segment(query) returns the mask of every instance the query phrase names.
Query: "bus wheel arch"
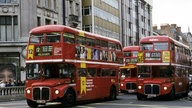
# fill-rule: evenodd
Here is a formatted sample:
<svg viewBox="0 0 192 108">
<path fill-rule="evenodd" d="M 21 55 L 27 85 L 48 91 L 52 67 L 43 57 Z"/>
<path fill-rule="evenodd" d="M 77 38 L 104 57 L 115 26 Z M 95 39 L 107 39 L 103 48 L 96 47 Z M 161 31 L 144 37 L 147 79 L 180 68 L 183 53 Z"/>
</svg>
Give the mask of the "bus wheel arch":
<svg viewBox="0 0 192 108">
<path fill-rule="evenodd" d="M 36 108 L 38 105 L 36 102 L 31 100 L 27 99 L 27 102 L 28 106 L 32 108 Z"/>
<path fill-rule="evenodd" d="M 175 89 L 174 84 L 171 88 L 170 92 L 167 97 L 168 100 L 172 100 L 175 99 L 176 95 L 175 94 Z"/>
<path fill-rule="evenodd" d="M 137 91 L 137 99 L 139 100 L 143 100 L 147 99 L 147 96 L 139 93 Z"/>
<path fill-rule="evenodd" d="M 68 106 L 66 107 L 74 106 L 76 102 L 76 95 L 75 90 L 71 87 L 70 87 L 67 89 L 66 90 L 62 98 L 61 102 L 63 106 Z"/>
<path fill-rule="evenodd" d="M 109 100 L 113 100 L 117 99 L 117 90 L 115 85 L 113 85 L 110 87 L 110 91 Z"/>
</svg>

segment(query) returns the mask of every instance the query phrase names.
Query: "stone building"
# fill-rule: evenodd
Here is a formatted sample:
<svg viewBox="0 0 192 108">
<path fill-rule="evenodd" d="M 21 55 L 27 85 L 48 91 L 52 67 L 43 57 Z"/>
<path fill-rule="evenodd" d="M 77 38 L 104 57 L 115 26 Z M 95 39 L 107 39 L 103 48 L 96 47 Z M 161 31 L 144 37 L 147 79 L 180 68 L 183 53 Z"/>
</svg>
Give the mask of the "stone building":
<svg viewBox="0 0 192 108">
<path fill-rule="evenodd" d="M 120 0 L 82 0 L 82 29 L 86 31 L 102 35 L 108 37 L 114 38 L 120 40 L 120 4 Z"/>
<path fill-rule="evenodd" d="M 152 4 L 152 0 L 121 0 L 121 15 L 122 13 L 121 22 L 122 23 L 121 26 L 122 42 L 124 46 L 134 45 L 138 45 L 139 43 L 140 38 L 147 36 L 152 35 L 152 9 L 153 5 Z"/>
<path fill-rule="evenodd" d="M 14 79 L 24 81 L 25 79 L 26 74 L 24 70 L 23 70 L 25 66 L 25 61 L 26 47 L 29 35 L 29 31 L 33 28 L 41 25 L 52 24 L 63 24 L 81 29 L 81 0 L 0 0 L 0 72 L 6 69 L 14 73 Z"/>
</svg>

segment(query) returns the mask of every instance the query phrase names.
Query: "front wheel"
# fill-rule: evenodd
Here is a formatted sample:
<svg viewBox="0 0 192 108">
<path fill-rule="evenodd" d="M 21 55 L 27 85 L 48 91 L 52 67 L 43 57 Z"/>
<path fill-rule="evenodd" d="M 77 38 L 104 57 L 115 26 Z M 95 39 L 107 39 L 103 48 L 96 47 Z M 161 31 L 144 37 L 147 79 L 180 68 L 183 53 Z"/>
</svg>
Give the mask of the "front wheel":
<svg viewBox="0 0 192 108">
<path fill-rule="evenodd" d="M 137 99 L 140 100 L 145 100 L 147 97 L 148 96 L 138 93 L 137 94 Z"/>
<path fill-rule="evenodd" d="M 115 87 L 113 87 L 110 89 L 110 93 L 109 100 L 115 100 L 117 97 L 116 91 Z"/>
<path fill-rule="evenodd" d="M 35 108 L 39 105 L 37 103 L 31 100 L 27 99 L 27 103 L 29 107 L 34 108 Z"/>
<path fill-rule="evenodd" d="M 69 106 L 74 106 L 75 104 L 75 95 L 73 91 L 71 90 L 67 90 L 67 91 L 62 100 L 62 105 L 64 106 L 71 107 Z"/>
</svg>

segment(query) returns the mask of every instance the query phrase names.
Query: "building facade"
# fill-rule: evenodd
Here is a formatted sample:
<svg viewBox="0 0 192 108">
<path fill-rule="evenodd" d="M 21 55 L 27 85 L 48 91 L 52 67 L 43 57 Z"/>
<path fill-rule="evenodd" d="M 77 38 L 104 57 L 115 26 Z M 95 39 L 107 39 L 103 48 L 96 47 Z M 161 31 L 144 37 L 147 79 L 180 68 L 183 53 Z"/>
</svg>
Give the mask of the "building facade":
<svg viewBox="0 0 192 108">
<path fill-rule="evenodd" d="M 121 12 L 122 16 L 121 19 L 122 23 L 121 28 L 123 41 L 122 42 L 124 46 L 136 45 L 140 44 L 139 43 L 140 38 L 151 35 L 152 33 L 152 0 L 121 0 Z"/>
<path fill-rule="evenodd" d="M 11 72 L 13 73 L 12 77 L 14 77 L 14 80 L 18 80 L 23 81 L 26 79 L 26 72 L 24 71 L 25 65 L 25 63 L 26 47 L 29 35 L 29 31 L 33 28 L 41 25 L 54 24 L 63 24 L 74 27 L 81 28 L 81 0 L 0 0 L 0 74 L 6 71 Z M 6 82 L 8 81 L 7 79 Z"/>
<path fill-rule="evenodd" d="M 121 40 L 120 37 L 120 14 L 120 0 L 82 0 L 82 29 L 86 31 L 102 35 L 108 37 L 110 37 L 116 39 Z"/>
</svg>

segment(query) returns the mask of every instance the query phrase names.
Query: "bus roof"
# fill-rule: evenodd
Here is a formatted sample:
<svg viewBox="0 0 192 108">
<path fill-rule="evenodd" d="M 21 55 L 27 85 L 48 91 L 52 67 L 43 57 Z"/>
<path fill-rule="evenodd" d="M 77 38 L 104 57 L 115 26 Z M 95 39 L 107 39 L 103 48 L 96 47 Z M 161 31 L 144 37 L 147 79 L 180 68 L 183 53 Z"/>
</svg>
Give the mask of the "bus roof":
<svg viewBox="0 0 192 108">
<path fill-rule="evenodd" d="M 139 43 L 142 44 L 140 43 L 147 42 L 174 42 L 176 45 L 183 46 L 186 48 L 189 48 L 189 46 L 182 43 L 168 36 L 164 36 L 166 35 L 162 36 L 149 36 L 141 38 Z"/>
<path fill-rule="evenodd" d="M 107 37 L 92 33 L 80 30 L 73 28 L 63 25 L 42 25 L 44 26 L 39 26 L 32 29 L 29 33 L 32 34 L 48 33 L 55 32 L 59 32 L 66 31 L 71 32 L 77 34 L 80 32 L 82 32 L 90 37 L 99 39 L 108 40 L 114 42 L 120 43 L 121 45 L 121 42 L 119 40 Z"/>
<path fill-rule="evenodd" d="M 123 48 L 123 51 L 137 51 L 141 48 L 138 46 L 127 46 Z"/>
</svg>

